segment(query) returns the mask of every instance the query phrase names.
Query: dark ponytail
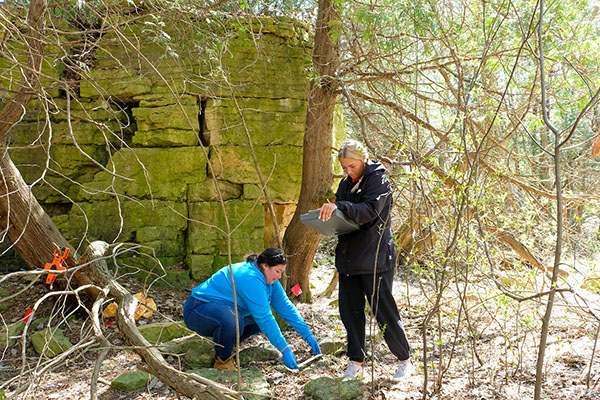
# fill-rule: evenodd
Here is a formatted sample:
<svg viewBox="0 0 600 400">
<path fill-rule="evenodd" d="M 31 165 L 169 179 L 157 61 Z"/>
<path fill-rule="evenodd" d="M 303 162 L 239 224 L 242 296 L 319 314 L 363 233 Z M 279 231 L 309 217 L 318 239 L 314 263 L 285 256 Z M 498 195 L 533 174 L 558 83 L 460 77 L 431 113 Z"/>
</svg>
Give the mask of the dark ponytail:
<svg viewBox="0 0 600 400">
<path fill-rule="evenodd" d="M 259 255 L 255 254 L 256 253 L 248 255 L 245 261 L 254 263 L 258 266 L 265 264 L 270 267 L 273 267 L 280 264 L 287 265 L 287 258 L 285 254 L 282 250 L 275 248 L 268 248 Z"/>
</svg>

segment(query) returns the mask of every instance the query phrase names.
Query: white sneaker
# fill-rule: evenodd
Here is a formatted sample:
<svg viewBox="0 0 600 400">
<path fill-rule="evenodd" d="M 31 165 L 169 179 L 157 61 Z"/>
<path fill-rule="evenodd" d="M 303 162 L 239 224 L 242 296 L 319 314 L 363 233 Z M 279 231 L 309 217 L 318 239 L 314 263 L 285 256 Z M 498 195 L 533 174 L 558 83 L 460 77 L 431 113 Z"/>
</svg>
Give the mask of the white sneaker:
<svg viewBox="0 0 600 400">
<path fill-rule="evenodd" d="M 399 362 L 399 365 L 392 379 L 395 380 L 400 380 L 411 375 L 414 372 L 415 368 L 410 358 Z"/>
<path fill-rule="evenodd" d="M 342 377 L 342 378 L 361 379 L 363 374 L 363 370 L 362 365 L 360 365 L 353 361 L 349 361 L 348 365 Z"/>
</svg>

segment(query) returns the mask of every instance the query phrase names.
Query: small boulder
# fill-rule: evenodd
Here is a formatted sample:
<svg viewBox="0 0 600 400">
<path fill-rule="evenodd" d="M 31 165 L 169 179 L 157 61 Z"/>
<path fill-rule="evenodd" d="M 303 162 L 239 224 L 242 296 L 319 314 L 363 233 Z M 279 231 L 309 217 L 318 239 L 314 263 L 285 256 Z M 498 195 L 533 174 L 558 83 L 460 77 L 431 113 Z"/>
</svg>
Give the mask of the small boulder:
<svg viewBox="0 0 600 400">
<path fill-rule="evenodd" d="M 158 323 L 154 323 L 138 326 L 138 328 L 143 337 L 152 344 L 156 344 L 171 341 L 171 340 L 193 334 L 193 332 L 187 328 L 183 322 L 160 322 Z"/>
<path fill-rule="evenodd" d="M 336 356 L 341 354 L 344 350 L 345 345 L 343 340 L 338 337 L 335 338 L 329 337 L 322 339 L 319 343 L 319 345 L 323 354 Z"/>
<path fill-rule="evenodd" d="M 360 398 L 363 383 L 359 380 L 353 379 L 336 379 L 328 377 L 319 377 L 307 383 L 304 387 L 304 393 L 308 399 L 317 400 L 350 400 Z"/>
<path fill-rule="evenodd" d="M 12 300 L 7 300 L 3 301 L 0 301 L 0 312 L 4 312 L 11 308 L 12 304 L 13 304 Z M 12 292 L 5 288 L 1 287 L 0 288 L 0 300 L 2 300 L 6 298 L 12 294 Z"/>
<path fill-rule="evenodd" d="M 22 320 L 7 326 L 0 326 L 0 348 L 8 348 L 14 346 L 16 343 L 16 337 L 22 334 L 25 326 L 25 324 Z"/>
<path fill-rule="evenodd" d="M 242 382 L 241 383 L 241 392 L 248 392 L 257 394 L 244 394 L 242 398 L 249 400 L 263 400 L 271 397 L 271 392 L 269 384 L 266 379 L 265 375 L 256 367 L 250 367 L 241 369 Z M 189 370 L 188 373 L 192 373 L 229 387 L 234 388 L 237 383 L 237 370 L 230 371 L 211 368 L 203 368 L 201 369 Z"/>
<path fill-rule="evenodd" d="M 142 371 L 137 371 L 133 372 L 127 372 L 120 375 L 113 380 L 110 385 L 113 388 L 122 390 L 127 391 L 134 391 L 142 388 L 147 386 L 151 381 L 153 377 L 152 375 L 146 372 Z"/>
<path fill-rule="evenodd" d="M 193 369 L 204 368 L 210 368 L 214 363 L 215 359 L 215 355 L 214 346 L 210 343 L 206 341 L 201 342 L 197 341 L 194 345 L 189 346 L 185 354 L 185 362 L 188 367 Z"/>
<path fill-rule="evenodd" d="M 38 354 L 43 354 L 48 357 L 53 357 L 69 349 L 72 345 L 68 338 L 65 337 L 61 329 L 51 328 L 47 328 L 36 332 L 31 335 L 31 341 L 35 349 Z"/>
<path fill-rule="evenodd" d="M 253 347 L 249 347 L 241 350 L 239 355 L 240 361 L 240 365 L 243 367 L 248 365 L 253 362 L 264 362 L 277 359 L 282 355 L 274 347 L 258 346 Z"/>
</svg>

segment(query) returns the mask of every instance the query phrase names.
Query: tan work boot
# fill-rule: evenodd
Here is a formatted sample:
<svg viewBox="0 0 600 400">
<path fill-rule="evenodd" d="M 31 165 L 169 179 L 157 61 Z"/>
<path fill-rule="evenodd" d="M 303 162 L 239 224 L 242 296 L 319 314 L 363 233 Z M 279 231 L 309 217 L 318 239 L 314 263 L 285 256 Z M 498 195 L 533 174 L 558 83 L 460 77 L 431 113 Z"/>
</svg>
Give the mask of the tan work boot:
<svg viewBox="0 0 600 400">
<path fill-rule="evenodd" d="M 226 360 L 222 360 L 218 357 L 216 357 L 213 367 L 214 368 L 220 370 L 235 370 L 237 369 L 234 361 L 234 356 L 232 355 Z"/>
</svg>

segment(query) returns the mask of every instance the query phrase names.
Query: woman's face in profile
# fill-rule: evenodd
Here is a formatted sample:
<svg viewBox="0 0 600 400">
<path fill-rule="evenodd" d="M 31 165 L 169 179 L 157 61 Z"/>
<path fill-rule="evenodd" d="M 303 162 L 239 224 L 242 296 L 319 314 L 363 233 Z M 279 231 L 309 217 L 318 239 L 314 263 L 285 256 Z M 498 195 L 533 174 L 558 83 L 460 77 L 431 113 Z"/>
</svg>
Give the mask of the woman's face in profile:
<svg viewBox="0 0 600 400">
<path fill-rule="evenodd" d="M 286 267 L 284 264 L 279 264 L 272 267 L 267 266 L 269 265 L 264 264 L 265 267 L 263 271 L 267 284 L 273 284 L 275 281 L 280 279 Z"/>
<path fill-rule="evenodd" d="M 353 158 L 341 157 L 339 161 L 344 172 L 346 174 L 352 179 L 357 179 L 361 177 L 364 171 L 364 162 Z"/>
</svg>

